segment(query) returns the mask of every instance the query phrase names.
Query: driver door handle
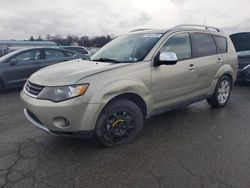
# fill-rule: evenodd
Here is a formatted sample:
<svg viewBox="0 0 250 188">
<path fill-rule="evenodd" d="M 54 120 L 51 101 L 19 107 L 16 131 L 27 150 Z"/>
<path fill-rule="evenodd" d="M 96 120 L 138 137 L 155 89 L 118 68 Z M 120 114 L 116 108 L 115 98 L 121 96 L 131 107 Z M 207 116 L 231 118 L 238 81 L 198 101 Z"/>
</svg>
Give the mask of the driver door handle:
<svg viewBox="0 0 250 188">
<path fill-rule="evenodd" d="M 220 64 L 223 62 L 223 59 L 219 58 L 218 57 L 217 63 Z"/>
<path fill-rule="evenodd" d="M 196 69 L 196 66 L 194 64 L 190 64 L 188 68 L 188 70 L 191 70 L 192 71 Z"/>
</svg>

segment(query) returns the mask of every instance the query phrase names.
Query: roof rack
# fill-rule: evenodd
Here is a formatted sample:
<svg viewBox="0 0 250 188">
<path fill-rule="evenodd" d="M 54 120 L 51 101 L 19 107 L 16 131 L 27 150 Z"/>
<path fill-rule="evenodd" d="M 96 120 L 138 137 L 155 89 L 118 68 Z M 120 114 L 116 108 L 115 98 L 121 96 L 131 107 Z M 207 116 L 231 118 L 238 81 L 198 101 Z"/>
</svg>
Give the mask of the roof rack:
<svg viewBox="0 0 250 188">
<path fill-rule="evenodd" d="M 214 27 L 203 25 L 188 24 L 180 24 L 182 25 L 178 25 L 174 27 L 173 28 L 173 29 L 180 28 L 202 28 L 206 30 L 214 30 L 218 32 L 221 32 L 221 30 L 215 27 Z"/>
<path fill-rule="evenodd" d="M 146 28 L 144 29 L 137 29 L 130 31 L 130 33 L 133 32 L 141 31 L 148 30 L 152 30 L 150 28 Z"/>
</svg>

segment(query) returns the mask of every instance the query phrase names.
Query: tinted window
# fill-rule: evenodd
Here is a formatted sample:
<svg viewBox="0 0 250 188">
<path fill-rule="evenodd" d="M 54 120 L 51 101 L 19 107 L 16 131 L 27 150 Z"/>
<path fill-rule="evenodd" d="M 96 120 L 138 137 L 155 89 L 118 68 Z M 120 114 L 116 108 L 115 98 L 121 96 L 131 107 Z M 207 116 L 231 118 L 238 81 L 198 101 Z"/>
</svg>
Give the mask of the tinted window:
<svg viewBox="0 0 250 188">
<path fill-rule="evenodd" d="M 67 57 L 71 57 L 75 55 L 75 53 L 67 51 L 63 52 L 65 53 Z"/>
<path fill-rule="evenodd" d="M 45 59 L 52 59 L 63 58 L 67 56 L 60 50 L 49 49 L 45 50 Z"/>
<path fill-rule="evenodd" d="M 88 53 L 85 49 L 81 48 L 76 48 L 78 47 L 74 48 L 75 51 L 83 54 L 87 54 Z"/>
<path fill-rule="evenodd" d="M 65 49 L 77 52 L 83 54 L 88 54 L 88 53 L 84 48 L 78 47 L 64 47 L 64 49 Z"/>
<path fill-rule="evenodd" d="M 227 53 L 227 39 L 224 37 L 215 35 L 214 37 L 217 43 L 219 50 L 220 53 Z"/>
<path fill-rule="evenodd" d="M 193 50 L 193 56 L 196 57 L 200 57 L 213 55 L 217 53 L 216 45 L 214 40 L 211 34 L 201 33 L 191 33 L 192 46 Z"/>
<path fill-rule="evenodd" d="M 39 60 L 41 56 L 40 55 L 40 50 L 29 50 L 31 51 L 27 51 L 15 56 L 16 57 L 14 57 L 9 61 L 21 61 L 19 62 L 24 61 Z"/>
<path fill-rule="evenodd" d="M 186 34 L 178 34 L 174 36 L 167 40 L 167 41 L 164 45 L 161 50 L 161 52 L 175 52 L 178 58 L 178 60 L 181 60 L 191 58 L 191 47 L 190 38 L 188 33 L 184 33 Z"/>
</svg>

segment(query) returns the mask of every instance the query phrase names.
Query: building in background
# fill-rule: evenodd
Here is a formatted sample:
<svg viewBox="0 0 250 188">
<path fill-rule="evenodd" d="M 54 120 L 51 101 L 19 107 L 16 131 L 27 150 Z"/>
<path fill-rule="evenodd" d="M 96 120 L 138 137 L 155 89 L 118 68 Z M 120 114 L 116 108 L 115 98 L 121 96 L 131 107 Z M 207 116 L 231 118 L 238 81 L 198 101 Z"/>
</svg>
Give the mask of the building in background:
<svg viewBox="0 0 250 188">
<path fill-rule="evenodd" d="M 54 47 L 58 45 L 54 42 L 52 41 L 27 41 L 9 40 L 0 40 L 0 56 L 4 55 L 12 51 L 19 49 L 33 47 Z"/>
</svg>

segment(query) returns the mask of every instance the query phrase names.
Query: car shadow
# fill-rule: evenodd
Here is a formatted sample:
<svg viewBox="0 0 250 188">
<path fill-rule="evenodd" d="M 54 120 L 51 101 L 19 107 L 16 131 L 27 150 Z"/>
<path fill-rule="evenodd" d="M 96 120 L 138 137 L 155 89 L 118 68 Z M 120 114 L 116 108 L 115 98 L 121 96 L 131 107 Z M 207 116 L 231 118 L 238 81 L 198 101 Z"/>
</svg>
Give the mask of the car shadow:
<svg viewBox="0 0 250 188">
<path fill-rule="evenodd" d="M 117 147 L 103 147 L 94 137 L 92 138 L 86 139 L 79 137 L 68 137 L 62 136 L 51 138 L 53 140 L 47 141 L 49 142 L 56 147 L 63 147 L 64 150 L 72 151 L 72 148 L 76 148 L 74 150 L 81 152 L 92 150 L 93 151 L 103 149 L 109 150 L 113 148 L 120 148 L 117 150 L 125 150 L 132 147 L 133 148 L 138 146 L 139 145 L 143 144 L 143 142 L 151 142 L 151 141 L 147 139 L 148 135 L 157 134 L 158 131 L 165 131 L 165 134 L 166 133 L 173 129 L 177 128 L 178 122 L 177 124 L 179 118 L 184 118 L 190 111 L 190 107 L 186 106 L 158 115 L 154 116 L 146 120 L 144 126 L 143 130 L 139 136 L 133 143 L 127 144 Z M 165 123 L 167 122 L 172 122 L 171 124 Z"/>
</svg>

